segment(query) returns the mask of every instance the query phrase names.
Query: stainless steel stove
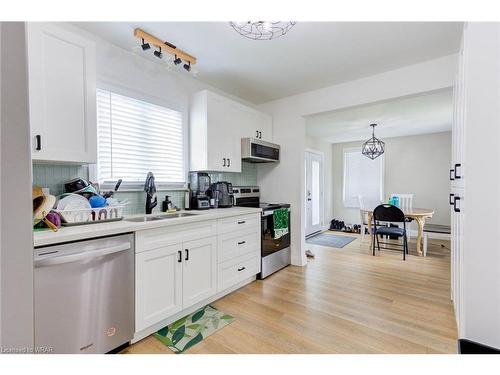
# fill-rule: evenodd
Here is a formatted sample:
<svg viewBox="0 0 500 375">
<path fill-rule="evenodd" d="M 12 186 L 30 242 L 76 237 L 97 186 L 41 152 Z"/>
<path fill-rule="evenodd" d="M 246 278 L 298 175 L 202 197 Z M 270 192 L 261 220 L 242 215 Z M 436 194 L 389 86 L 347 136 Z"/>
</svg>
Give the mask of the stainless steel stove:
<svg viewBox="0 0 500 375">
<path fill-rule="evenodd" d="M 257 186 L 233 186 L 233 190 L 235 206 L 262 208 L 261 227 L 261 273 L 257 276 L 260 280 L 287 266 L 291 263 L 290 234 L 290 204 L 282 203 L 260 203 L 260 188 Z M 289 220 L 288 233 L 276 239 L 274 228 L 274 211 L 281 208 L 288 210 L 288 218 Z"/>
</svg>

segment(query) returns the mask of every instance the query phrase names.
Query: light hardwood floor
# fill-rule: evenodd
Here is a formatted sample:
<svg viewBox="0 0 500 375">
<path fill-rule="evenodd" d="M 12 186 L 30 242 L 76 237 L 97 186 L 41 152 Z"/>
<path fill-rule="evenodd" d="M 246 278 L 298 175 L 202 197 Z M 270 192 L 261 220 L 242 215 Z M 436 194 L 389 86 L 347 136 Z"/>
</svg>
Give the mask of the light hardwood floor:
<svg viewBox="0 0 500 375">
<path fill-rule="evenodd" d="M 457 337 L 454 314 L 450 297 L 450 253 L 448 241 L 429 241 L 428 257 L 424 258 L 410 255 L 404 263 L 400 252 L 383 251 L 373 258 L 367 236 L 361 247 L 359 238 L 342 249 L 332 248 L 306 244 L 317 255 L 304 267 L 290 266 L 262 281 L 256 281 L 214 303 L 215 307 L 234 316 L 236 321 L 189 349 L 186 353 L 456 353 L 456 343 Z M 173 353 L 152 336 L 124 349 L 123 353 Z M 410 242 L 410 252 L 415 251 L 415 244 Z"/>
</svg>

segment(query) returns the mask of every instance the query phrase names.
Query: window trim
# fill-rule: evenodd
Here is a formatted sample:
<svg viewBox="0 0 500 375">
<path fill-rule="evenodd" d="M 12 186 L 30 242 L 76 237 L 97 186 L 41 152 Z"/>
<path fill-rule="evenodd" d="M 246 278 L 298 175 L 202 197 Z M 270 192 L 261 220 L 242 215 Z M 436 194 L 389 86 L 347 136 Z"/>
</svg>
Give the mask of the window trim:
<svg viewBox="0 0 500 375">
<path fill-rule="evenodd" d="M 342 166 L 343 170 L 342 175 L 342 202 L 344 207 L 349 208 L 360 208 L 358 200 L 354 205 L 346 204 L 346 176 L 347 170 L 346 165 L 347 161 L 346 154 L 348 153 L 359 152 L 361 155 L 361 145 L 358 147 L 348 147 L 342 149 L 343 158 L 343 162 Z M 381 158 L 380 179 L 380 196 L 379 198 L 381 202 L 384 201 L 385 177 L 385 153 L 378 157 Z"/>
<path fill-rule="evenodd" d="M 189 128 L 188 124 L 189 118 L 189 114 L 187 106 L 180 103 L 160 98 L 154 95 L 148 94 L 140 90 L 130 88 L 117 83 L 106 80 L 98 80 L 95 90 L 105 90 L 116 94 L 125 96 L 142 101 L 167 108 L 173 110 L 181 112 L 182 116 L 183 156 L 184 154 L 183 162 L 184 182 L 172 183 L 155 183 L 158 191 L 186 190 L 187 188 L 189 169 Z M 120 191 L 143 191 L 144 186 L 144 182 L 123 181 L 120 187 Z M 89 181 L 98 182 L 98 169 L 96 164 L 89 165 Z M 99 184 L 100 188 L 104 190 L 113 190 L 116 184 L 117 180 L 108 180 Z"/>
</svg>

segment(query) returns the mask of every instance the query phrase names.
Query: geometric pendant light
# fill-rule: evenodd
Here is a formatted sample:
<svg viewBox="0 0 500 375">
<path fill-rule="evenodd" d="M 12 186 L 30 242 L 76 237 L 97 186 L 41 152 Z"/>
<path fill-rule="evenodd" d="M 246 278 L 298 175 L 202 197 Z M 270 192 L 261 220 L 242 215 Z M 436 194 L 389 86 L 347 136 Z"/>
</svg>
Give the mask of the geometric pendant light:
<svg viewBox="0 0 500 375">
<path fill-rule="evenodd" d="M 286 34 L 297 22 L 286 21 L 288 22 L 281 21 L 277 21 L 273 22 L 269 21 L 246 21 L 244 22 L 230 22 L 230 26 L 236 31 L 243 36 L 250 39 L 257 40 L 269 40 L 277 38 L 282 36 Z"/>
<path fill-rule="evenodd" d="M 372 130 L 372 137 L 366 141 L 363 145 L 362 150 L 362 154 L 373 160 L 381 155 L 385 152 L 385 143 L 374 136 L 374 130 L 376 125 L 377 127 L 377 124 L 371 124 Z"/>
</svg>

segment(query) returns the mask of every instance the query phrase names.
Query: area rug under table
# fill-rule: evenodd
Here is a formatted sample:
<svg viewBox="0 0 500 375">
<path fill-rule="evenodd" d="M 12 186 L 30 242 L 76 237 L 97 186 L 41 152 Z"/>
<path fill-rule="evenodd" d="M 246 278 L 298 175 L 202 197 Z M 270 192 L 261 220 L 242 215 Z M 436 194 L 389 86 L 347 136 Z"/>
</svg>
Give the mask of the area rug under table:
<svg viewBox="0 0 500 375">
<path fill-rule="evenodd" d="M 220 311 L 209 305 L 208 305 L 193 313 L 159 330 L 154 336 L 166 346 L 177 354 L 181 353 L 198 343 L 210 335 L 226 326 L 234 321 L 233 317 Z"/>
<path fill-rule="evenodd" d="M 341 236 L 337 235 L 320 233 L 320 234 L 314 236 L 306 239 L 306 243 L 318 245 L 338 248 L 342 248 L 348 244 L 356 239 L 356 237 Z"/>
</svg>

